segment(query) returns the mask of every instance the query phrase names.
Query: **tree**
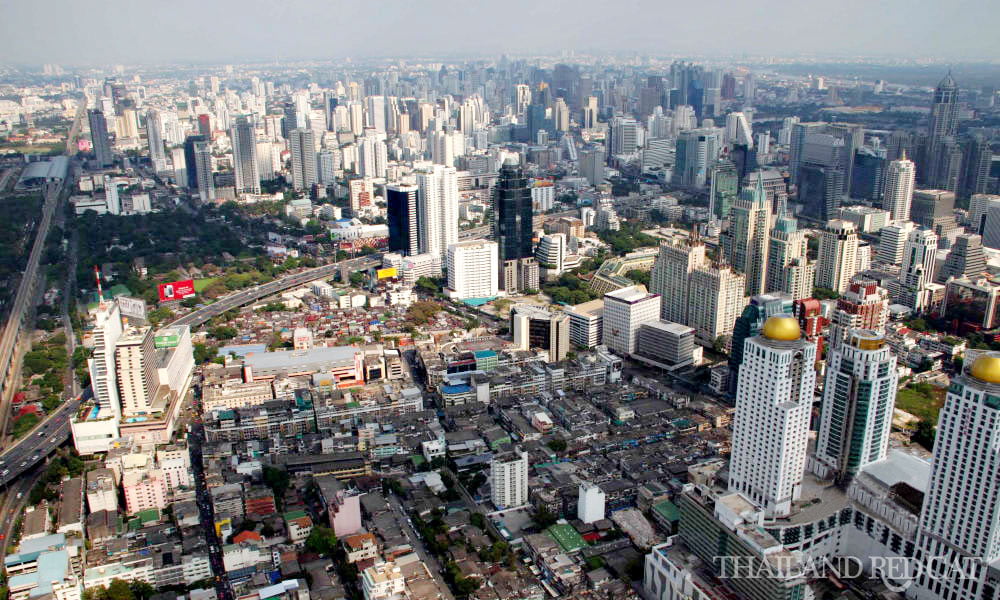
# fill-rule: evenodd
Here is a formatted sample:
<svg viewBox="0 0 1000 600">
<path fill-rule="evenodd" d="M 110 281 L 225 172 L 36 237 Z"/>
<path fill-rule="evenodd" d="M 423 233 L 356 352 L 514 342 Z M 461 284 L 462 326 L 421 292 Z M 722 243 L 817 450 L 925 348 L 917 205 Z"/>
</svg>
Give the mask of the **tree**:
<svg viewBox="0 0 1000 600">
<path fill-rule="evenodd" d="M 532 517 L 535 524 L 539 529 L 545 529 L 555 524 L 558 519 L 557 516 L 552 513 L 546 508 L 543 506 L 536 511 Z"/>
<path fill-rule="evenodd" d="M 360 287 L 363 285 L 365 278 L 364 274 L 360 272 L 352 272 L 349 277 L 350 283 L 356 287 Z"/>
<path fill-rule="evenodd" d="M 129 587 L 135 599 L 136 600 L 147 600 L 156 593 L 156 590 L 147 582 L 140 580 L 135 580 L 129 583 Z"/>
<path fill-rule="evenodd" d="M 439 280 L 424 276 L 426 277 L 420 277 L 416 282 L 416 286 L 422 290 L 430 294 L 438 294 L 442 288 L 442 282 Z"/>
<path fill-rule="evenodd" d="M 27 413 L 17 419 L 14 423 L 11 433 L 15 438 L 18 438 L 33 428 L 41 420 L 35 413 Z"/>
<path fill-rule="evenodd" d="M 917 424 L 916 429 L 911 439 L 922 446 L 929 451 L 933 450 L 936 434 L 933 424 L 928 419 L 922 419 Z"/>
<path fill-rule="evenodd" d="M 470 516 L 469 520 L 472 525 L 484 531 L 486 530 L 486 523 L 485 518 L 482 514 L 477 512 L 472 512 Z"/>
<path fill-rule="evenodd" d="M 566 450 L 567 446 L 567 442 L 564 440 L 556 438 L 558 439 L 553 439 L 548 442 L 547 445 L 553 452 L 562 452 Z"/>
<path fill-rule="evenodd" d="M 625 276 L 637 284 L 641 284 L 647 286 L 650 284 L 651 278 L 651 273 L 652 272 L 638 269 L 633 269 L 626 272 Z"/>
<path fill-rule="evenodd" d="M 337 548 L 337 538 L 332 529 L 321 525 L 315 525 L 309 535 L 305 543 L 306 549 L 310 551 L 329 558 Z"/>
<path fill-rule="evenodd" d="M 211 361 L 218 353 L 217 347 L 207 345 L 203 343 L 195 343 L 193 346 L 193 351 L 194 359 L 196 364 L 203 364 Z"/>
<path fill-rule="evenodd" d="M 136 600 L 133 592 L 128 582 L 118 579 L 113 579 L 110 583 L 107 589 L 107 600 Z"/>
<path fill-rule="evenodd" d="M 837 299 L 841 296 L 839 293 L 831 289 L 820 287 L 816 287 L 813 291 L 813 298 L 818 300 Z"/>
<path fill-rule="evenodd" d="M 626 576 L 632 581 L 640 580 L 643 578 L 644 570 L 644 562 L 642 558 L 635 558 L 626 563 L 625 572 Z"/>
<path fill-rule="evenodd" d="M 263 466 L 263 477 L 265 484 L 269 486 L 275 494 L 275 498 L 277 503 L 281 502 L 290 483 L 290 477 L 287 471 L 269 466 Z"/>
<path fill-rule="evenodd" d="M 210 329 L 210 335 L 216 339 L 223 341 L 231 339 L 237 336 L 239 332 L 237 329 L 231 326 L 218 326 Z"/>
</svg>

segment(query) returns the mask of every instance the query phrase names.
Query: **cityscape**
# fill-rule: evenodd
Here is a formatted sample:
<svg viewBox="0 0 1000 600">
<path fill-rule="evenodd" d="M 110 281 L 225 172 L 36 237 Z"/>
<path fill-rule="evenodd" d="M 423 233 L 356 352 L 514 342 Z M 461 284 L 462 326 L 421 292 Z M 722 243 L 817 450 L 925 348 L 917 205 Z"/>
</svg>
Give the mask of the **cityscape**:
<svg viewBox="0 0 1000 600">
<path fill-rule="evenodd" d="M 744 15 L 725 5 L 552 3 L 469 6 L 290 2 L 250 13 L 236 0 L 162 9 L 144 1 L 80 7 L 58 1 L 5 5 L 0 85 L 0 592 L 14 600 L 1000 600 L 1000 74 L 997 7 L 843 4 L 824 19 L 792 3 L 765 1 Z"/>
</svg>

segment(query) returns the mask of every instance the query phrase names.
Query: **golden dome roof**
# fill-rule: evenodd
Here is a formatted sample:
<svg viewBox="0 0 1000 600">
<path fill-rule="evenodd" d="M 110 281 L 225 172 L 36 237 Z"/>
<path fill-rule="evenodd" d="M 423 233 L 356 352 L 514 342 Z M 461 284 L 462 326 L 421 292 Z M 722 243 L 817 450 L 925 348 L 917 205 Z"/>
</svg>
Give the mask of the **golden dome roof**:
<svg viewBox="0 0 1000 600">
<path fill-rule="evenodd" d="M 974 362 L 970 370 L 970 374 L 976 378 L 987 383 L 1000 384 L 1000 352 L 986 352 L 978 356 Z"/>
<path fill-rule="evenodd" d="M 777 315 L 768 318 L 762 328 L 761 333 L 765 338 L 776 341 L 794 341 L 799 339 L 801 335 L 801 331 L 798 322 L 795 318 L 790 316 Z"/>
</svg>

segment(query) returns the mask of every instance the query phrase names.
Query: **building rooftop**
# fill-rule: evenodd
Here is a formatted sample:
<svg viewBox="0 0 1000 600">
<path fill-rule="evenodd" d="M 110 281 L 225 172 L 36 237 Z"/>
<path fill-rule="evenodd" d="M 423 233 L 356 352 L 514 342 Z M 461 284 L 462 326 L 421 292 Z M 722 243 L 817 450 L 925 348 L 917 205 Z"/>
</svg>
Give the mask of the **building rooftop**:
<svg viewBox="0 0 1000 600">
<path fill-rule="evenodd" d="M 307 350 L 255 353 L 247 354 L 244 359 L 247 365 L 255 369 L 276 369 L 293 367 L 305 363 L 319 361 L 348 362 L 353 363 L 356 354 L 359 349 L 349 346 L 342 347 L 319 347 Z"/>
<path fill-rule="evenodd" d="M 931 473 L 931 464 L 927 461 L 913 455 L 896 450 L 891 450 L 885 459 L 870 464 L 864 467 L 863 471 L 889 487 L 901 482 L 921 491 L 927 491 Z"/>
<path fill-rule="evenodd" d="M 646 290 L 645 286 L 639 285 L 635 285 L 616 290 L 605 294 L 605 298 L 611 298 L 624 301 L 628 303 L 635 303 L 653 295 Z"/>
</svg>

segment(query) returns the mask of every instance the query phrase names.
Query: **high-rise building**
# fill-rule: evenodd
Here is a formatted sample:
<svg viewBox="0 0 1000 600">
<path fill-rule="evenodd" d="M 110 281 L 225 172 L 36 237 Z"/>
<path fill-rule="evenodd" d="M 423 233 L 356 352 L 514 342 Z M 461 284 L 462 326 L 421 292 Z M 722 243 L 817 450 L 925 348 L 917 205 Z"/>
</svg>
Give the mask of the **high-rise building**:
<svg viewBox="0 0 1000 600">
<path fill-rule="evenodd" d="M 981 236 L 973 234 L 960 234 L 956 238 L 952 248 L 937 274 L 937 283 L 945 283 L 952 278 L 962 279 L 967 278 L 975 279 L 981 276 L 986 269 L 986 258 Z"/>
<path fill-rule="evenodd" d="M 516 304 L 511 308 L 510 317 L 510 327 L 515 347 L 521 350 L 541 349 L 548 352 L 550 362 L 556 362 L 564 360 L 570 350 L 570 318 L 565 312 L 550 312 L 543 308 L 526 304 Z"/>
<path fill-rule="evenodd" d="M 685 243 L 668 242 L 662 243 L 651 273 L 650 291 L 661 296 L 661 309 L 660 318 L 676 323 L 689 324 L 689 289 L 691 275 L 695 269 L 706 264 L 705 245 L 696 238 Z"/>
<path fill-rule="evenodd" d="M 536 249 L 535 257 L 539 265 L 540 269 L 544 269 L 547 277 L 555 277 L 562 273 L 565 268 L 565 262 L 567 254 L 567 246 L 566 235 L 559 233 L 550 234 L 542 236 Z"/>
<path fill-rule="evenodd" d="M 496 242 L 482 240 L 470 240 L 449 245 L 447 251 L 448 287 L 445 295 L 457 300 L 492 298 L 498 296 L 498 273 L 495 267 L 497 263 L 498 249 Z"/>
<path fill-rule="evenodd" d="M 208 139 L 200 135 L 193 135 L 185 137 L 183 145 L 184 155 L 184 171 L 187 177 L 185 181 L 177 183 L 185 186 L 189 190 L 198 190 L 198 185 L 197 164 L 195 152 L 195 144 L 199 142 L 204 142 Z M 175 170 L 177 166 L 175 163 Z"/>
<path fill-rule="evenodd" d="M 88 120 L 91 133 L 91 138 L 96 160 L 99 167 L 107 167 L 113 165 L 114 163 L 110 140 L 108 132 L 107 123 L 104 113 L 100 110 L 90 109 L 88 112 Z"/>
<path fill-rule="evenodd" d="M 420 254 L 420 224 L 418 195 L 419 197 L 419 186 L 407 184 L 395 184 L 386 187 L 387 217 L 389 232 L 389 249 L 407 255 Z"/>
<path fill-rule="evenodd" d="M 899 289 L 894 298 L 894 302 L 911 308 L 916 311 L 923 311 L 927 306 L 929 302 L 926 291 L 927 284 L 933 282 L 938 236 L 931 230 L 924 228 L 919 228 L 910 232 L 905 245 L 899 280 Z"/>
<path fill-rule="evenodd" d="M 887 344 L 883 333 L 864 329 L 851 329 L 845 342 L 830 350 L 828 354 L 815 457 L 817 463 L 816 474 L 825 479 L 831 478 L 841 483 L 857 474 L 863 467 L 886 457 L 898 383 L 895 356 Z"/>
<path fill-rule="evenodd" d="M 610 139 L 609 150 L 612 155 L 629 155 L 634 153 L 638 150 L 639 144 L 639 124 L 633 119 L 625 117 L 614 117 L 609 124 L 609 129 Z"/>
<path fill-rule="evenodd" d="M 843 140 L 831 134 L 815 134 L 808 136 L 803 148 L 797 174 L 798 194 L 798 202 L 803 205 L 802 211 L 805 216 L 822 221 L 831 218 L 835 210 L 841 205 L 848 181 L 844 166 L 845 156 L 848 152 Z"/>
<path fill-rule="evenodd" d="M 297 191 L 308 190 L 318 182 L 315 140 L 314 130 L 299 128 L 289 131 L 289 148 L 291 156 L 293 189 Z"/>
<path fill-rule="evenodd" d="M 119 306 L 116 301 L 100 303 L 96 312 L 93 333 L 94 344 L 92 357 L 88 361 L 88 366 L 95 405 L 99 408 L 99 417 L 121 417 L 120 405 L 115 363 L 115 351 L 117 344 L 123 333 L 123 329 Z"/>
<path fill-rule="evenodd" d="M 991 188 L 991 171 L 993 159 L 993 154 L 990 140 L 981 134 L 976 134 L 963 144 L 962 175 L 959 192 L 960 197 L 969 198 L 974 195 L 987 193 Z"/>
<path fill-rule="evenodd" d="M 710 181 L 709 209 L 710 215 L 720 220 L 729 218 L 731 209 L 739 193 L 739 175 L 735 165 L 727 159 L 721 159 L 712 167 Z"/>
<path fill-rule="evenodd" d="M 587 524 L 591 524 L 604 518 L 605 514 L 605 507 L 606 495 L 597 484 L 585 481 L 580 484 L 578 493 L 577 518 Z"/>
<path fill-rule="evenodd" d="M 580 151 L 579 156 L 579 167 L 580 175 L 586 179 L 590 185 L 596 186 L 603 182 L 605 177 L 605 169 L 606 155 L 603 147 L 598 145 Z"/>
<path fill-rule="evenodd" d="M 361 138 L 358 143 L 358 155 L 359 159 L 358 172 L 362 177 L 370 178 L 385 177 L 388 160 L 387 149 L 384 139 L 384 134 L 372 133 Z"/>
<path fill-rule="evenodd" d="M 816 286 L 833 290 L 839 294 L 845 291 L 851 279 L 857 272 L 858 237 L 854 223 L 836 218 L 827 222 L 826 226 L 820 237 L 820 245 L 816 275 Z"/>
<path fill-rule="evenodd" d="M 736 391 L 736 409 L 733 422 L 732 451 L 729 468 L 729 491 L 738 493 L 762 509 L 766 518 L 782 518 L 792 513 L 792 505 L 801 495 L 809 434 L 809 424 L 815 388 L 815 344 L 802 338 L 798 322 L 793 316 L 773 316 L 765 322 L 760 335 L 746 340 L 739 384 Z"/>
<path fill-rule="evenodd" d="M 990 209 L 995 207 L 1000 208 L 1000 195 L 980 194 L 973 194 L 970 200 L 968 214 L 968 226 L 973 234 L 983 235 L 985 228 L 986 219 Z"/>
<path fill-rule="evenodd" d="M 259 163 L 257 153 L 256 131 L 251 118 L 247 116 L 238 116 L 231 131 L 231 139 L 233 151 L 233 165 L 235 177 L 235 190 L 237 194 L 261 194 Z"/>
<path fill-rule="evenodd" d="M 687 320 L 684 324 L 694 328 L 700 344 L 710 347 L 719 344 L 728 349 L 730 336 L 736 319 L 748 301 L 745 292 L 745 275 L 737 272 L 728 265 L 715 265 L 701 264 L 692 271 L 689 280 Z"/>
<path fill-rule="evenodd" d="M 882 333 L 888 321 L 889 296 L 887 290 L 878 286 L 877 282 L 857 277 L 850 282 L 847 290 L 837 299 L 835 308 L 830 315 L 830 324 L 827 339 L 829 347 L 834 348 L 847 340 L 850 331 L 857 329 Z"/>
<path fill-rule="evenodd" d="M 452 167 L 435 165 L 417 172 L 420 248 L 421 253 L 429 253 L 444 258 L 449 246 L 458 242 L 458 186 L 456 170 Z"/>
<path fill-rule="evenodd" d="M 150 326 L 126 329 L 115 346 L 115 370 L 122 417 L 148 416 L 152 413 L 157 392 L 158 381 L 153 332 Z"/>
<path fill-rule="evenodd" d="M 585 100 L 582 110 L 581 121 L 581 128 L 586 129 L 593 129 L 597 126 L 599 110 L 598 107 L 598 99 L 593 96 L 588 96 Z"/>
<path fill-rule="evenodd" d="M 911 205 L 913 196 L 916 170 L 915 164 L 907 159 L 905 150 L 900 158 L 889 163 L 885 181 L 885 192 L 883 198 L 883 208 L 889 212 L 891 221 L 909 221 Z"/>
<path fill-rule="evenodd" d="M 768 319 L 773 316 L 789 316 L 793 314 L 794 303 L 791 297 L 781 294 L 765 294 L 752 296 L 740 315 L 735 321 L 732 332 L 731 350 L 728 363 L 729 369 L 729 393 L 735 394 L 738 383 L 740 366 L 742 365 L 746 340 L 759 335 L 761 330 Z"/>
<path fill-rule="evenodd" d="M 661 298 L 658 294 L 649 293 L 642 285 L 627 287 L 604 294 L 604 309 L 602 317 L 602 343 L 613 351 L 624 356 L 630 355 L 636 352 L 638 332 L 642 324 L 659 320 L 661 305 Z"/>
<path fill-rule="evenodd" d="M 205 141 L 196 141 L 193 145 L 194 167 L 194 172 L 196 179 L 196 186 L 201 202 L 205 203 L 215 200 L 215 191 L 213 171 L 213 163 L 210 143 Z"/>
<path fill-rule="evenodd" d="M 387 129 L 386 104 L 386 100 L 385 96 L 367 96 L 367 108 L 368 126 L 373 128 L 380 133 L 386 133 Z"/>
<path fill-rule="evenodd" d="M 804 231 L 798 229 L 795 217 L 782 216 L 776 219 L 774 226 L 771 230 L 768 242 L 766 278 L 764 288 L 764 293 L 779 292 L 791 293 L 788 289 L 788 279 L 786 275 L 786 270 L 792 263 L 798 259 L 806 260 L 807 242 Z M 812 287 L 810 283 L 809 295 Z M 801 299 L 793 296 L 793 299 Z"/>
<path fill-rule="evenodd" d="M 906 240 L 910 232 L 914 230 L 916 226 L 913 222 L 907 221 L 902 221 L 889 224 L 879 230 L 879 243 L 876 258 L 877 261 L 886 265 L 897 265 L 901 264 Z"/>
<path fill-rule="evenodd" d="M 533 231 L 533 211 L 531 199 L 531 191 L 521 166 L 512 158 L 508 158 L 502 166 L 493 193 L 493 235 L 499 246 L 500 259 L 497 268 L 501 274 L 501 287 L 507 291 L 517 291 L 509 288 L 509 278 L 503 275 L 504 271 L 508 271 L 523 259 L 534 257 L 532 245 Z"/>
<path fill-rule="evenodd" d="M 922 181 L 930 186 L 951 191 L 957 191 L 950 172 L 954 169 L 950 166 L 952 150 L 957 148 L 955 137 L 957 133 L 959 117 L 958 107 L 958 86 L 949 72 L 935 89 L 931 109 L 927 140 L 924 158 L 921 168 Z"/>
<path fill-rule="evenodd" d="M 528 502 L 528 466 L 527 453 L 519 449 L 494 455 L 491 461 L 490 478 L 492 503 L 499 509 L 507 509 L 522 506 Z"/>
<path fill-rule="evenodd" d="M 855 153 L 850 184 L 850 196 L 878 203 L 882 203 L 886 182 L 886 149 L 882 147 L 876 147 L 864 146 Z"/>
<path fill-rule="evenodd" d="M 983 600 L 996 597 L 998 582 L 994 565 L 1000 557 L 1000 480 L 995 476 L 1000 470 L 1000 381 L 1000 353 L 986 352 L 968 362 L 965 371 L 952 379 L 939 418 L 933 450 L 931 478 L 922 506 L 915 558 L 924 568 L 918 570 L 916 585 L 906 595 L 916 600 L 942 599 Z M 958 570 L 952 565 L 963 565 Z"/>
<path fill-rule="evenodd" d="M 762 293 L 765 287 L 771 224 L 770 211 L 761 176 L 759 172 L 756 181 L 742 189 L 740 195 L 731 208 L 729 229 L 721 236 L 722 247 L 728 263 L 746 275 L 746 295 L 751 296 Z"/>
<path fill-rule="evenodd" d="M 153 168 L 156 173 L 160 173 L 166 170 L 166 157 L 164 147 L 162 131 L 163 131 L 162 120 L 158 111 L 154 110 L 149 110 L 146 116 L 146 125 L 147 141 L 150 154 L 150 158 Z"/>
<path fill-rule="evenodd" d="M 671 181 L 675 185 L 694 188 L 703 188 L 707 182 L 709 169 L 719 157 L 721 146 L 718 136 L 718 130 L 705 128 L 684 131 L 679 134 L 676 141 L 675 154 L 675 164 Z"/>
</svg>

